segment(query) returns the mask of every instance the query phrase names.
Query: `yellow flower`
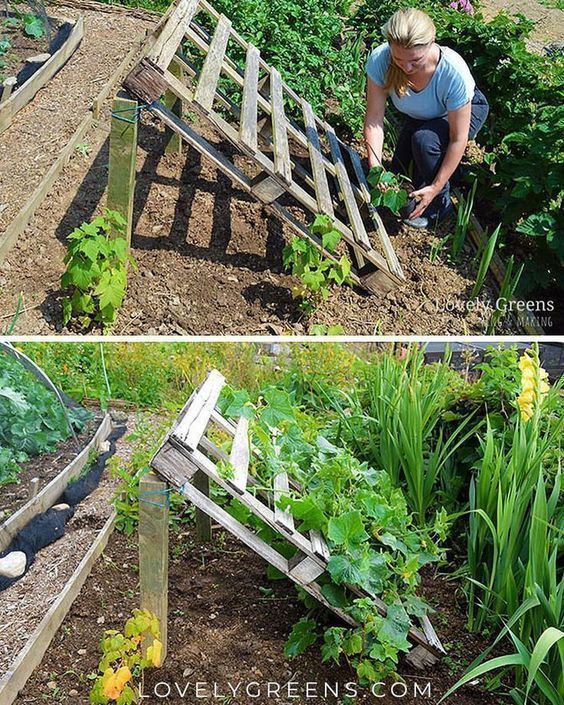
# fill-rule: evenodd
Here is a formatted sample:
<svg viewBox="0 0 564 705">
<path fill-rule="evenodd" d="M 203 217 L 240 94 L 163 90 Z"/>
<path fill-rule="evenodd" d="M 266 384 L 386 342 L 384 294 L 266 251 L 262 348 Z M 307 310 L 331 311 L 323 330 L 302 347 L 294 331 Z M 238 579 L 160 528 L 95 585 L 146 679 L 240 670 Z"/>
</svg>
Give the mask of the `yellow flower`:
<svg viewBox="0 0 564 705">
<path fill-rule="evenodd" d="M 537 357 L 531 357 L 527 352 L 519 359 L 519 368 L 521 371 L 521 392 L 517 400 L 517 404 L 520 411 L 521 418 L 527 422 L 534 414 L 535 408 L 541 405 L 543 400 L 550 388 L 547 382 L 548 376 L 547 372 L 539 366 Z"/>
<path fill-rule="evenodd" d="M 103 692 L 106 697 L 116 700 L 120 697 L 126 684 L 132 677 L 131 671 L 127 666 L 120 667 L 115 673 L 111 667 L 106 670 L 102 678 Z"/>
<path fill-rule="evenodd" d="M 158 667 L 162 666 L 162 643 L 157 639 L 155 639 L 152 645 L 148 647 L 147 652 L 147 659 L 152 662 L 153 666 Z"/>
</svg>

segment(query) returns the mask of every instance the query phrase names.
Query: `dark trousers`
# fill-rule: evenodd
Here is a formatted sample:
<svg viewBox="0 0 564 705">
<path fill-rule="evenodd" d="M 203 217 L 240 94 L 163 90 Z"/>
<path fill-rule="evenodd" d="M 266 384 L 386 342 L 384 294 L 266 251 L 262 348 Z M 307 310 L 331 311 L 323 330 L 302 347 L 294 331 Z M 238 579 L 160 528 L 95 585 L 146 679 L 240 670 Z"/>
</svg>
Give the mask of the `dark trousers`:
<svg viewBox="0 0 564 705">
<path fill-rule="evenodd" d="M 391 170 L 396 173 L 408 174 L 410 165 L 414 164 L 412 177 L 413 191 L 431 184 L 437 173 L 445 155 L 449 142 L 449 126 L 447 117 L 440 118 L 424 121 L 407 117 L 400 133 L 391 165 Z M 484 124 L 489 111 L 489 105 L 486 98 L 477 87 L 472 101 L 469 134 L 469 139 L 473 139 Z M 450 185 L 448 181 L 441 191 L 425 211 L 425 217 L 431 217 L 446 207 L 450 200 Z"/>
</svg>

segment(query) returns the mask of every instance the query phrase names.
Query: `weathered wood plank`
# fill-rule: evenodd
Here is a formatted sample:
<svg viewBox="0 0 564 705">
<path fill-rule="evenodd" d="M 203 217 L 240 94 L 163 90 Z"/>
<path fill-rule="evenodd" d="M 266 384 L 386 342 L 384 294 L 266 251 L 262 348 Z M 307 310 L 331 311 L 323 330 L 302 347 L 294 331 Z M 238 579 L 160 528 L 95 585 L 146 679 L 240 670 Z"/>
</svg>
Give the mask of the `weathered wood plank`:
<svg viewBox="0 0 564 705">
<path fill-rule="evenodd" d="M 257 129 L 257 122 L 259 59 L 259 50 L 250 43 L 247 50 L 244 82 L 241 109 L 239 134 L 241 142 L 255 152 L 258 146 Z"/>
<path fill-rule="evenodd" d="M 165 128 L 165 155 L 174 154 L 180 156 L 182 149 L 182 141 L 179 134 L 166 125 Z M 170 90 L 165 93 L 164 101 L 167 108 L 181 120 L 183 116 L 183 101 L 179 98 Z M 169 70 L 178 80 L 182 81 L 183 77 L 183 68 L 177 63 L 172 61 Z"/>
<path fill-rule="evenodd" d="M 108 180 L 107 207 L 120 213 L 126 221 L 126 239 L 129 247 L 131 243 L 136 169 L 137 144 L 138 102 L 130 98 L 125 91 L 120 91 L 112 103 L 112 111 Z"/>
<path fill-rule="evenodd" d="M 350 220 L 351 226 L 355 239 L 368 250 L 373 249 L 368 237 L 352 188 L 350 181 L 344 162 L 343 157 L 336 134 L 331 126 L 327 124 L 325 130 L 330 147 L 333 161 L 336 169 L 337 178 L 341 191 L 341 196 Z"/>
<path fill-rule="evenodd" d="M 398 277 L 404 278 L 404 274 L 387 232 L 380 216 L 376 208 L 372 205 L 371 200 L 370 191 L 362 166 L 360 158 L 356 150 L 344 145 L 348 151 L 357 180 L 361 196 L 366 203 L 371 218 L 375 226 L 377 234 L 385 254 L 390 270 Z"/>
<path fill-rule="evenodd" d="M 27 502 L 4 522 L 0 527 L 0 551 L 3 551 L 22 528 L 35 516 L 47 510 L 55 503 L 67 486 L 70 480 L 78 476 L 87 463 L 90 453 L 94 450 L 98 451 L 110 433 L 112 428 L 111 415 L 106 414 L 100 424 L 93 438 L 71 462 L 33 498 Z"/>
<path fill-rule="evenodd" d="M 318 578 L 321 574 L 325 572 L 325 566 L 299 552 L 295 556 L 290 559 L 288 563 L 290 576 L 296 579 L 302 584 L 309 584 Z"/>
<path fill-rule="evenodd" d="M 9 669 L 0 681 L 0 705 L 11 705 L 33 672 L 39 665 L 46 651 L 88 576 L 95 562 L 104 549 L 114 528 L 116 513 L 113 512 L 59 595 L 49 609 Z"/>
<path fill-rule="evenodd" d="M 233 442 L 229 459 L 234 472 L 233 477 L 227 480 L 237 492 L 242 493 L 246 490 L 249 464 L 250 460 L 250 451 L 248 434 L 249 422 L 247 418 L 242 416 L 239 420 Z"/>
<path fill-rule="evenodd" d="M 287 128 L 287 121 L 284 109 L 282 84 L 280 74 L 275 68 L 271 68 L 270 73 L 270 84 L 272 111 L 271 116 L 272 124 L 274 155 L 274 168 L 275 174 L 288 184 L 292 183 L 292 173 L 288 141 Z"/>
<path fill-rule="evenodd" d="M 190 406 L 171 436 L 190 450 L 196 450 L 209 421 L 225 382 L 225 378 L 216 370 L 212 370 L 208 375 L 204 383 L 198 391 Z"/>
<path fill-rule="evenodd" d="M 334 214 L 333 206 L 325 169 L 323 163 L 323 156 L 320 141 L 315 122 L 315 117 L 311 105 L 306 100 L 302 98 L 301 105 L 306 131 L 307 140 L 318 207 L 321 212 L 333 218 Z"/>
<path fill-rule="evenodd" d="M 328 561 L 330 557 L 330 553 L 326 543 L 322 535 L 319 531 L 311 529 L 309 533 L 310 538 L 314 554 L 326 561 Z"/>
<path fill-rule="evenodd" d="M 168 566 L 169 546 L 168 523 L 169 513 L 168 504 L 167 484 L 158 478 L 152 472 L 140 478 L 139 487 L 139 522 L 138 526 L 139 548 L 140 605 L 142 609 L 147 609 L 154 613 L 159 621 L 161 636 L 160 640 L 163 645 L 162 660 L 166 658 L 167 646 L 168 590 Z M 153 635 L 147 634 L 143 646 L 144 654 L 153 641 Z"/>
<path fill-rule="evenodd" d="M 198 84 L 195 91 L 194 100 L 206 113 L 212 110 L 217 84 L 219 79 L 231 29 L 231 24 L 230 20 L 221 14 L 208 52 L 206 56 Z"/>
<path fill-rule="evenodd" d="M 157 66 L 162 69 L 168 68 L 176 51 L 181 43 L 183 38 L 189 27 L 191 21 L 195 15 L 199 4 L 199 0 L 180 0 L 177 6 L 162 29 L 158 38 L 148 54 L 148 58 Z"/>
<path fill-rule="evenodd" d="M 251 184 L 251 192 L 264 203 L 268 204 L 273 202 L 287 191 L 280 183 L 268 175 L 266 178 L 262 172 L 254 178 Z"/>
<path fill-rule="evenodd" d="M 196 538 L 199 543 L 209 543 L 212 539 L 212 530 L 210 513 L 196 506 L 195 519 L 195 528 Z M 192 482 L 195 489 L 200 492 L 202 496 L 209 497 L 210 490 L 209 479 L 207 474 L 200 470 L 193 475 Z"/>
<path fill-rule="evenodd" d="M 284 496 L 288 497 L 290 492 L 288 476 L 284 471 L 274 476 L 273 483 L 274 493 L 273 491 L 275 508 L 274 509 L 275 523 L 287 532 L 293 534 L 295 531 L 294 519 L 291 513 L 288 509 L 281 509 L 278 505 L 279 500 Z"/>
</svg>

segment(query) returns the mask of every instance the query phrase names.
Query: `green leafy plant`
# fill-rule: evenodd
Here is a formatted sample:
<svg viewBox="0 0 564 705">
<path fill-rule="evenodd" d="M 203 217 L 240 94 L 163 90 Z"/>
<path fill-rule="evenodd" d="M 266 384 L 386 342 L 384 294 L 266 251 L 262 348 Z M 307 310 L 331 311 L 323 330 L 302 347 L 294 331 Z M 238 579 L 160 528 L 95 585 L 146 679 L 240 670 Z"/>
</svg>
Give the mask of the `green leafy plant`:
<svg viewBox="0 0 564 705">
<path fill-rule="evenodd" d="M 378 206 L 387 206 L 393 213 L 398 214 L 401 208 L 407 203 L 408 197 L 407 191 L 401 186 L 400 177 L 386 170 L 381 166 L 375 166 L 370 169 L 367 179 L 372 188 L 371 191 L 371 200 L 373 205 Z"/>
<path fill-rule="evenodd" d="M 451 256 L 456 261 L 465 243 L 473 209 L 477 184 L 475 179 L 467 199 L 461 194 L 458 205 L 457 212 L 457 219 L 454 232 L 452 236 L 451 245 Z"/>
<path fill-rule="evenodd" d="M 22 19 L 24 32 L 29 36 L 38 39 L 46 35 L 46 31 L 45 23 L 42 17 L 34 14 L 25 14 Z"/>
<path fill-rule="evenodd" d="M 160 667 L 162 662 L 162 644 L 160 640 L 160 630 L 157 617 L 148 610 L 134 609 L 132 617 L 128 619 L 122 633 L 117 630 L 106 630 L 100 644 L 102 655 L 98 669 L 101 674 L 96 679 L 91 689 L 89 699 L 90 705 L 106 705 L 114 701 L 118 705 L 128 705 L 139 702 L 145 669 L 152 667 Z M 135 681 L 142 683 L 140 687 L 135 688 Z M 151 642 L 147 647 L 144 643 L 148 638 Z"/>
<path fill-rule="evenodd" d="M 126 223 L 125 219 L 116 211 L 106 210 L 103 216 L 98 216 L 90 223 L 84 223 L 68 236 L 68 251 L 64 260 L 67 267 L 61 278 L 62 289 L 69 287 L 72 291 L 71 295 L 63 299 L 63 321 L 66 325 L 75 314 L 80 324 L 86 327 L 95 321 L 107 325 L 112 324 L 125 296 L 128 263 L 135 266 L 135 261 L 128 251 L 127 241 L 124 236 Z"/>
<path fill-rule="evenodd" d="M 477 276 L 476 281 L 471 293 L 471 298 L 475 299 L 481 291 L 483 285 L 489 268 L 495 252 L 495 248 L 497 243 L 501 226 L 499 224 L 489 237 L 486 230 L 485 237 L 487 240 L 482 253 Z"/>
<path fill-rule="evenodd" d="M 291 510 L 301 532 L 320 531 L 326 538 L 331 554 L 327 572 L 318 579 L 322 594 L 330 603 L 343 609 L 355 619 L 359 627 L 323 627 L 321 605 L 301 589 L 297 591 L 309 612 L 293 626 L 283 652 L 290 658 L 302 653 L 314 643 L 320 643 L 323 661 L 339 662 L 344 657 L 354 669 L 361 683 L 373 682 L 395 672 L 400 652 L 410 649 L 407 637 L 412 617 L 424 615 L 429 608 L 416 596 L 420 567 L 438 559 L 438 547 L 433 538 L 445 537 L 445 517 L 438 517 L 431 527 L 415 529 L 402 491 L 394 486 L 388 474 L 359 461 L 347 450 L 332 444 L 319 428 L 315 420 L 299 410 L 286 390 L 267 386 L 258 397 L 251 426 L 253 442 L 261 453 L 252 470 L 260 485 L 273 489 L 275 476 L 282 471 L 288 474 L 295 488 L 278 500 L 280 508 Z M 229 509 L 238 519 L 252 524 L 264 540 L 275 545 L 277 550 L 289 558 L 295 553 L 294 547 L 280 541 L 272 529 L 256 519 L 241 503 L 234 502 Z M 248 396 L 229 389 L 220 400 L 222 412 L 237 415 L 243 407 L 249 412 Z M 388 608 L 385 615 L 380 612 L 371 597 L 357 597 L 351 587 L 362 588 L 370 596 L 378 596 Z"/>
<path fill-rule="evenodd" d="M 0 486 L 17 481 L 19 465 L 30 457 L 53 450 L 59 442 L 67 438 L 70 434 L 67 418 L 61 404 L 52 392 L 39 382 L 14 359 L 0 352 Z M 92 414 L 79 407 L 68 409 L 69 418 L 75 429 L 81 430 Z"/>
<path fill-rule="evenodd" d="M 292 274 L 300 278 L 302 285 L 293 289 L 293 296 L 301 300 L 300 307 L 307 315 L 314 310 L 320 299 L 327 299 L 330 293 L 330 286 L 332 282 L 341 285 L 349 282 L 351 263 L 348 257 L 344 254 L 337 260 L 324 257 L 320 250 L 311 242 L 300 237 L 296 237 L 283 249 L 283 262 L 286 267 L 291 267 Z M 333 226 L 331 219 L 325 215 L 318 215 L 310 226 L 311 233 L 319 239 L 324 249 L 331 254 L 335 253 L 342 236 Z"/>
<path fill-rule="evenodd" d="M 520 265 L 515 273 L 513 272 L 514 266 L 514 256 L 512 255 L 509 259 L 503 279 L 500 288 L 498 300 L 494 309 L 491 314 L 487 324 L 486 335 L 493 335 L 496 331 L 497 327 L 502 319 L 507 315 L 507 303 L 513 299 L 523 272 L 525 266 L 524 262 Z"/>
</svg>

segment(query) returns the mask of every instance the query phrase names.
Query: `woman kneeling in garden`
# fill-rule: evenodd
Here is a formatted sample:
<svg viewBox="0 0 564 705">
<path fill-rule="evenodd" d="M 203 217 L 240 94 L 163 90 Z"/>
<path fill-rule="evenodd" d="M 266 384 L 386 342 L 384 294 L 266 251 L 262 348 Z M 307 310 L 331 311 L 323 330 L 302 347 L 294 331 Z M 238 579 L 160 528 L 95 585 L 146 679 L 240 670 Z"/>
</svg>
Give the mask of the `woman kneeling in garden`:
<svg viewBox="0 0 564 705">
<path fill-rule="evenodd" d="M 405 222 L 412 227 L 423 228 L 432 226 L 451 211 L 449 180 L 459 165 L 469 138 L 473 139 L 485 122 L 489 108 L 486 98 L 477 87 L 469 69 L 462 57 L 451 49 L 435 43 L 436 30 L 431 18 L 422 11 L 411 8 L 397 11 L 382 28 L 387 41 L 372 51 L 366 64 L 367 80 L 367 104 L 364 133 L 368 149 L 368 162 L 370 167 L 381 165 L 384 136 L 384 114 L 388 94 L 397 109 L 406 116 L 392 160 L 391 171 L 408 175 L 409 166 L 413 163 L 412 183 L 414 187 L 410 200 L 404 210 Z"/>
</svg>

